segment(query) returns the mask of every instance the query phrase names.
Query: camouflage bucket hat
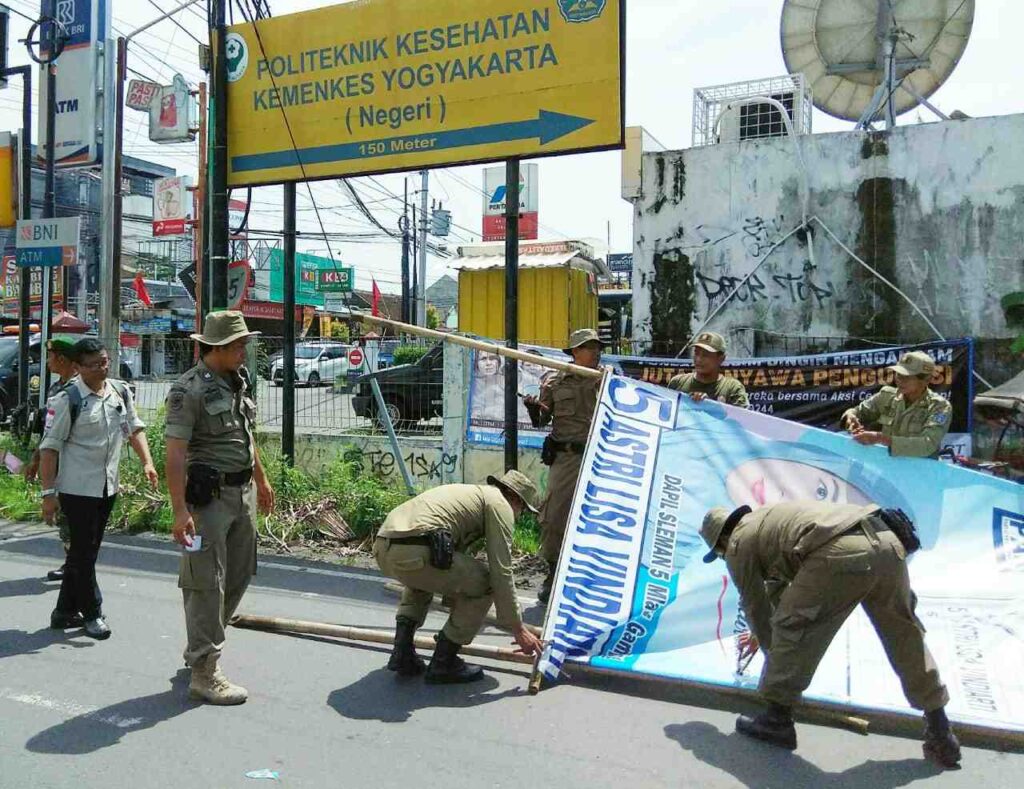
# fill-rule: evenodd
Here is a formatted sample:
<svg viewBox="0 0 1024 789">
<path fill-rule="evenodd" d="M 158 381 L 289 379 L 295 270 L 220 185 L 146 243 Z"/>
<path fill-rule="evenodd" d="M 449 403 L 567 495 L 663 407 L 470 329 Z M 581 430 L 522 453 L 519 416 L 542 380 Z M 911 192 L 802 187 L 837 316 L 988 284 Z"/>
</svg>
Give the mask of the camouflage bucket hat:
<svg viewBox="0 0 1024 789">
<path fill-rule="evenodd" d="M 488 484 L 496 486 L 513 494 L 523 501 L 526 508 L 535 515 L 539 512 L 538 503 L 538 492 L 533 482 L 524 474 L 518 471 L 510 470 L 501 477 L 487 476 Z"/>
</svg>

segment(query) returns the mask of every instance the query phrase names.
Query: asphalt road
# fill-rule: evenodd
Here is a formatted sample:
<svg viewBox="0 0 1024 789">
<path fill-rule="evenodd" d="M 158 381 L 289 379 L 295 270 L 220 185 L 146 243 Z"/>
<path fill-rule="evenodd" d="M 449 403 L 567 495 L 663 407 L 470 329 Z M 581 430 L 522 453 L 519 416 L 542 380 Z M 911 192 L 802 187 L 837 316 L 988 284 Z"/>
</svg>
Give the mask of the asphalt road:
<svg viewBox="0 0 1024 789">
<path fill-rule="evenodd" d="M 215 708 L 186 701 L 187 671 L 182 669 L 183 623 L 176 581 L 176 551 L 162 540 L 115 536 L 106 541 L 100 560 L 100 580 L 113 638 L 97 643 L 73 630 L 66 634 L 46 628 L 58 587 L 41 579 L 59 561 L 60 547 L 52 530 L 0 524 L 0 788 L 37 789 L 74 786 L 110 789 L 182 786 L 196 789 L 263 786 L 245 773 L 267 769 L 278 773 L 277 785 L 295 787 L 438 787 L 454 789 L 489 787 L 780 787 L 785 788 L 1005 787 L 1017 784 L 1024 764 L 1023 756 L 968 748 L 962 772 L 940 773 L 921 759 L 918 741 L 875 734 L 866 738 L 840 730 L 800 724 L 800 749 L 791 755 L 743 738 L 733 732 L 734 711 L 697 705 L 671 687 L 608 679 L 570 680 L 529 697 L 520 667 L 489 664 L 486 682 L 460 687 L 429 687 L 417 680 L 399 681 L 384 669 L 386 648 L 231 629 L 223 664 L 231 679 L 250 688 L 250 701 L 239 708 Z M 339 566 L 273 558 L 265 560 L 241 608 L 245 612 L 389 629 L 395 603 L 376 573 Z M 483 640 L 501 644 L 509 640 L 490 630 Z M 440 627 L 442 614 L 431 614 L 427 629 Z"/>
</svg>

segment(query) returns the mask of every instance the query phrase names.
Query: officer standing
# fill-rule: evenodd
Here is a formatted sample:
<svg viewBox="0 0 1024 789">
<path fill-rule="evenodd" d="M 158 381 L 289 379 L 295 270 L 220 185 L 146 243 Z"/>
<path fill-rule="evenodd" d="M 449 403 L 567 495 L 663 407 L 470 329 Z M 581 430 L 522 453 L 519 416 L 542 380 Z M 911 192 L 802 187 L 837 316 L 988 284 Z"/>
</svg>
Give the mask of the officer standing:
<svg viewBox="0 0 1024 789">
<path fill-rule="evenodd" d="M 885 386 L 879 392 L 843 414 L 839 424 L 853 434 L 854 440 L 863 445 L 879 445 L 888 447 L 892 456 L 936 458 L 950 424 L 953 408 L 946 399 L 930 390 L 929 383 L 935 371 L 935 363 L 927 353 L 915 351 L 903 355 L 898 364 L 888 368 L 896 373 L 896 387 Z"/>
<path fill-rule="evenodd" d="M 766 506 L 753 511 L 745 505 L 731 512 L 721 507 L 710 510 L 703 520 L 701 535 L 711 549 L 704 559 L 707 563 L 724 556 L 754 636 L 745 640 L 747 655 L 763 646 L 767 658 L 758 689 L 769 704 L 768 711 L 755 717 L 740 716 L 735 727 L 739 732 L 791 750 L 797 748 L 792 709 L 810 683 L 818 665 L 837 632 L 856 606 L 861 604 L 879 636 L 911 706 L 925 712 L 924 756 L 950 769 L 960 762 L 960 749 L 944 709 L 950 698 L 924 640 L 924 629 L 917 617 L 906 565 L 907 547 L 890 525 L 899 522 L 876 506 L 792 502 Z"/>
<path fill-rule="evenodd" d="M 244 366 L 248 341 L 259 332 L 250 332 L 240 311 L 221 311 L 208 314 L 204 333 L 190 335 L 199 343 L 201 360 L 172 386 L 166 400 L 167 481 L 174 515 L 173 539 L 185 548 L 180 561 L 179 586 L 182 590 L 187 634 L 185 661 L 191 669 L 189 697 L 218 705 L 242 704 L 247 698 L 247 690 L 228 681 L 218 666 L 225 639 L 225 627 L 235 611 L 256 569 L 256 533 L 257 505 L 265 513 L 272 509 L 275 496 L 263 470 L 254 439 L 255 407 L 248 373 Z"/>
<path fill-rule="evenodd" d="M 724 337 L 714 332 L 702 332 L 692 342 L 694 367 L 693 372 L 677 375 L 669 381 L 668 388 L 689 394 L 697 403 L 708 398 L 723 403 L 744 408 L 749 408 L 748 397 L 744 386 L 739 380 L 722 374 L 722 366 L 726 357 L 727 346 Z"/>
<path fill-rule="evenodd" d="M 601 386 L 601 379 L 572 372 L 559 372 L 541 388 L 540 396 L 526 396 L 524 400 L 534 428 L 540 428 L 552 423 L 552 431 L 545 441 L 541 460 L 550 467 L 547 496 L 540 510 L 541 556 L 548 564 L 548 570 L 537 599 L 546 604 L 549 599 L 586 445 Z M 563 349 L 578 366 L 597 369 L 600 363 L 602 345 L 594 329 L 583 329 L 571 333 L 569 347 Z"/>
<path fill-rule="evenodd" d="M 57 604 L 51 615 L 51 628 L 60 629 L 83 626 L 87 635 L 98 640 L 109 639 L 111 632 L 102 612 L 102 596 L 96 580 L 95 565 L 105 529 L 119 490 L 119 465 L 123 442 L 127 439 L 136 451 L 148 480 L 154 489 L 158 487 L 159 479 L 151 458 L 143 423 L 137 415 L 130 389 L 124 382 L 108 380 L 109 356 L 98 339 L 88 338 L 77 342 L 72 350 L 79 377 L 48 403 L 44 436 L 40 444 L 40 474 L 42 485 L 42 512 L 47 523 L 53 523 L 59 509 L 67 516 L 70 547 Z"/>
<path fill-rule="evenodd" d="M 450 598 L 450 617 L 437 637 L 437 644 L 424 679 L 431 684 L 465 683 L 483 679 L 482 668 L 464 663 L 457 653 L 477 635 L 493 602 L 499 624 L 511 632 L 521 651 L 529 655 L 538 653 L 543 645 L 523 623 L 516 594 L 511 555 L 514 521 L 525 509 L 535 513 L 536 487 L 521 472 L 509 471 L 502 478 L 488 477 L 488 485 L 449 484 L 429 490 L 393 509 L 379 530 L 373 546 L 373 554 L 382 572 L 405 586 L 397 614 L 394 646 L 387 667 L 401 676 L 416 676 L 424 671 L 424 661 L 415 653 L 414 634 L 423 623 L 435 592 Z M 488 561 L 474 559 L 468 552 L 482 537 Z"/>
<path fill-rule="evenodd" d="M 32 432 L 41 437 L 44 431 L 45 416 L 52 404 L 52 399 L 69 384 L 76 375 L 74 367 L 73 350 L 76 340 L 66 335 L 57 335 L 47 341 L 47 368 L 56 378 L 51 384 L 47 392 L 47 403 L 45 408 L 37 412 Z M 59 534 L 66 556 L 70 548 L 70 538 L 67 525 L 67 520 L 62 511 L 58 511 L 55 517 Z M 27 482 L 34 482 L 38 474 L 40 459 L 40 451 L 37 447 L 23 471 Z M 47 573 L 47 580 L 58 581 L 63 579 L 67 563 L 56 570 L 52 570 Z"/>
</svg>

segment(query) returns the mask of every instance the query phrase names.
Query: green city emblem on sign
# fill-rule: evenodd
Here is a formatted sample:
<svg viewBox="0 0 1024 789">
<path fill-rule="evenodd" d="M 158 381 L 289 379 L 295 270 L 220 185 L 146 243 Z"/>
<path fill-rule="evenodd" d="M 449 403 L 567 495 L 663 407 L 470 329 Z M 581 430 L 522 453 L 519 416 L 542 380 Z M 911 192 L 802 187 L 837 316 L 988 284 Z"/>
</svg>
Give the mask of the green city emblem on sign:
<svg viewBox="0 0 1024 789">
<path fill-rule="evenodd" d="M 317 290 L 326 293 L 348 293 L 353 291 L 354 274 L 352 267 L 341 267 L 332 269 L 320 269 L 317 273 Z"/>
</svg>

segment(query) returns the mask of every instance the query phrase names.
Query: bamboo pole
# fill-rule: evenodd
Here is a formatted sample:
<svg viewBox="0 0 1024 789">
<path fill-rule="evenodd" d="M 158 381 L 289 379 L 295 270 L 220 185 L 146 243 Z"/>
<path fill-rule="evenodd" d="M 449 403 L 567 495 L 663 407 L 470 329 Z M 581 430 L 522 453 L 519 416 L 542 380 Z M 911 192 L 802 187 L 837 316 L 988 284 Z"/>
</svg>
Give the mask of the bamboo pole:
<svg viewBox="0 0 1024 789">
<path fill-rule="evenodd" d="M 232 620 L 231 624 L 236 627 L 263 631 L 319 635 L 354 641 L 360 641 L 390 645 L 394 643 L 393 632 L 284 618 L 250 615 L 239 615 Z M 532 665 L 535 659 L 511 648 L 472 643 L 459 649 L 463 655 L 493 659 L 504 662 Z M 433 638 L 425 636 L 417 636 L 414 640 L 415 647 L 432 651 L 436 645 Z"/>
<path fill-rule="evenodd" d="M 389 581 L 384 586 L 386 592 L 400 595 L 403 591 L 405 587 L 398 583 Z M 436 594 L 431 603 L 431 609 L 439 611 L 450 611 L 450 607 L 444 604 L 442 596 L 440 603 Z M 528 623 L 524 623 L 525 628 L 539 638 L 541 635 L 541 628 Z M 495 615 L 489 612 L 485 619 L 487 623 L 500 626 Z"/>
<path fill-rule="evenodd" d="M 392 320 L 353 311 L 352 318 L 358 319 L 390 327 L 405 333 L 417 335 L 474 349 L 562 371 L 575 373 L 582 376 L 597 378 L 603 377 L 604 371 L 600 369 L 594 369 L 552 359 L 538 355 L 454 334 L 441 332 Z"/>
<path fill-rule="evenodd" d="M 235 627 L 273 632 L 318 635 L 348 640 L 390 645 L 394 644 L 394 634 L 387 631 L 284 618 L 242 614 L 233 618 L 231 624 Z M 800 717 L 811 722 L 838 726 L 864 735 L 868 734 L 868 721 L 829 708 L 807 705 L 803 705 L 797 709 Z M 536 668 L 536 659 L 510 648 L 471 643 L 460 648 L 463 655 L 532 666 L 534 677 L 539 677 Z M 714 692 L 721 696 L 757 699 L 757 692 L 739 688 L 714 687 L 699 683 L 645 675 L 632 675 L 630 679 Z M 622 673 L 580 664 L 572 664 L 571 671 L 599 676 L 624 677 Z M 414 640 L 415 647 L 432 651 L 436 645 L 434 639 L 426 636 L 417 636 Z M 529 691 L 536 693 L 532 679 Z"/>
</svg>

